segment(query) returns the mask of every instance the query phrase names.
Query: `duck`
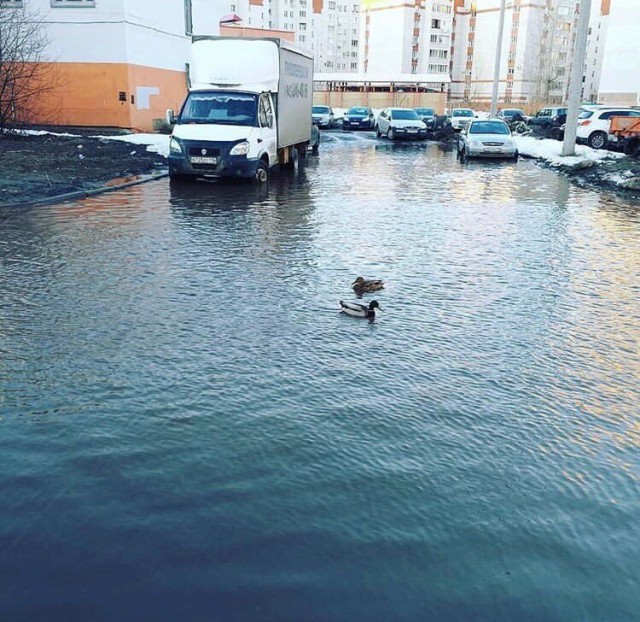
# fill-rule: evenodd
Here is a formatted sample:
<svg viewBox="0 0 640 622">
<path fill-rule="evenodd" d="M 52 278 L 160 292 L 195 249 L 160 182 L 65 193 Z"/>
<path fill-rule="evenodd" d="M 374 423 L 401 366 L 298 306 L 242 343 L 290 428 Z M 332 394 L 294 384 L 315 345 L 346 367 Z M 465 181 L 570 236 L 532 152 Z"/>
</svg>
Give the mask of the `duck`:
<svg viewBox="0 0 640 622">
<path fill-rule="evenodd" d="M 384 281 L 377 279 L 365 279 L 361 276 L 358 276 L 352 284 L 352 288 L 357 292 L 373 292 L 384 288 Z"/>
<path fill-rule="evenodd" d="M 382 310 L 377 301 L 373 300 L 367 305 L 356 303 L 352 303 L 340 301 L 341 310 L 340 311 L 351 316 L 364 318 L 375 319 L 375 309 Z"/>
</svg>

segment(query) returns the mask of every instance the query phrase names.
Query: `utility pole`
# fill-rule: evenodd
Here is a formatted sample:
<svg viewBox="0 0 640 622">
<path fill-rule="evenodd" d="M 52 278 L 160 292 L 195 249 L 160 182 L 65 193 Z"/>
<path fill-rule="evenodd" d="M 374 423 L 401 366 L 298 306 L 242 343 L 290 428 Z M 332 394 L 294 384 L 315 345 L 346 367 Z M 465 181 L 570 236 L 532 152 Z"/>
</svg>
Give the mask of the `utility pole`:
<svg viewBox="0 0 640 622">
<path fill-rule="evenodd" d="M 581 90 L 586 52 L 587 39 L 591 8 L 591 0 L 581 0 L 576 39 L 570 78 L 570 83 L 568 99 L 568 108 L 562 152 L 562 156 L 575 155 L 575 147 L 578 116 L 581 100 Z"/>
<path fill-rule="evenodd" d="M 506 0 L 501 0 L 501 4 L 499 22 L 494 73 L 492 97 L 491 103 L 490 114 L 491 117 L 495 116 L 497 112 L 497 107 L 500 71 L 502 46 L 506 4 Z"/>
</svg>

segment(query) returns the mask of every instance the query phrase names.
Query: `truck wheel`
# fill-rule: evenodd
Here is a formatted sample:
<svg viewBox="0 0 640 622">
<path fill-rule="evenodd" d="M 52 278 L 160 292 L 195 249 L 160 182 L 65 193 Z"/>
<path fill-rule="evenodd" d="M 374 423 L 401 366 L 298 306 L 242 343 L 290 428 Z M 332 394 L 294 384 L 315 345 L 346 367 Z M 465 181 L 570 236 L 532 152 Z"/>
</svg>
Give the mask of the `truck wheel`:
<svg viewBox="0 0 640 622">
<path fill-rule="evenodd" d="M 269 169 L 266 163 L 262 160 L 258 163 L 254 177 L 255 181 L 260 184 L 266 184 L 269 180 Z"/>
<path fill-rule="evenodd" d="M 601 149 L 605 147 L 607 143 L 608 136 L 605 132 L 601 131 L 596 131 L 591 134 L 588 138 L 588 144 L 591 148 L 596 149 Z"/>
</svg>

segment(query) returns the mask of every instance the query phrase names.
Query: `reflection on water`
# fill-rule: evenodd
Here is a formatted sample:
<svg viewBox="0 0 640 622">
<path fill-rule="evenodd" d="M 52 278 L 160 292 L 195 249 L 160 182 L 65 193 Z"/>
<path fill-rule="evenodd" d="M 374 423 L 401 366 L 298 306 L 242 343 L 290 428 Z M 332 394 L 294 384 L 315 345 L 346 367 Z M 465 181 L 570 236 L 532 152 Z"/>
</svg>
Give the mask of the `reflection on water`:
<svg viewBox="0 0 640 622">
<path fill-rule="evenodd" d="M 178 186 L 163 180 L 70 204 L 0 212 L 4 235 L 0 237 L 0 618 L 10 620 L 276 620 L 584 621 L 633 620 L 639 609 L 639 383 L 640 216 L 635 205 L 571 186 L 562 176 L 527 161 L 460 164 L 451 150 L 434 145 L 396 144 L 359 134 L 329 138 L 299 175 L 276 175 L 268 186 L 207 182 Z M 351 282 L 358 275 L 384 278 L 388 286 L 375 296 L 385 310 L 372 324 L 338 314 L 338 301 L 352 299 Z"/>
</svg>

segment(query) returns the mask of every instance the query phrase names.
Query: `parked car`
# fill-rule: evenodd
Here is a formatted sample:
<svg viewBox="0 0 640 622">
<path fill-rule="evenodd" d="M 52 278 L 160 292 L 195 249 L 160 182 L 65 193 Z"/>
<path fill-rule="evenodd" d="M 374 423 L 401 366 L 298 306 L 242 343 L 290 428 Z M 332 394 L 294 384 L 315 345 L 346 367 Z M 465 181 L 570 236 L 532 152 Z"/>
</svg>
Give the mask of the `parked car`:
<svg viewBox="0 0 640 622">
<path fill-rule="evenodd" d="M 371 108 L 367 107 L 352 107 L 345 113 L 343 121 L 343 130 L 354 129 L 373 129 L 375 125 L 375 117 Z"/>
<path fill-rule="evenodd" d="M 312 116 L 313 122 L 317 124 L 321 128 L 332 128 L 335 121 L 334 113 L 331 107 L 323 105 L 314 105 L 312 109 Z"/>
<path fill-rule="evenodd" d="M 514 120 L 514 116 L 517 120 L 518 114 L 522 119 L 523 121 L 527 121 L 528 117 L 527 116 L 522 109 L 509 108 L 507 109 L 500 109 L 497 114 L 497 118 L 503 120 L 509 124 Z"/>
<path fill-rule="evenodd" d="M 497 157 L 510 158 L 517 161 L 519 154 L 508 125 L 504 121 L 496 119 L 488 120 L 472 120 L 467 127 L 461 130 L 458 139 L 458 155 L 463 160 L 470 157 Z"/>
<path fill-rule="evenodd" d="M 451 124 L 455 131 L 461 131 L 465 127 L 477 116 L 472 109 L 461 108 L 457 108 L 452 110 L 451 115 Z"/>
<path fill-rule="evenodd" d="M 427 128 L 424 122 L 420 120 L 415 110 L 406 108 L 385 108 L 379 114 L 376 125 L 376 134 L 378 137 L 385 135 L 391 140 L 399 138 L 415 138 L 426 139 Z"/>
<path fill-rule="evenodd" d="M 428 129 L 434 129 L 436 117 L 435 109 L 431 108 L 415 108 L 415 110 L 420 119 L 424 122 Z"/>
<path fill-rule="evenodd" d="M 576 140 L 580 143 L 585 143 L 595 149 L 600 149 L 605 147 L 611 142 L 617 142 L 617 137 L 610 134 L 611 117 L 640 117 L 640 110 L 634 109 L 627 107 L 604 107 L 590 108 L 582 108 L 579 114 Z"/>
<path fill-rule="evenodd" d="M 546 108 L 540 109 L 534 117 L 529 118 L 528 123 L 536 132 L 551 136 L 555 130 L 559 129 L 566 121 L 567 109 L 566 107 L 548 107 Z"/>
</svg>

